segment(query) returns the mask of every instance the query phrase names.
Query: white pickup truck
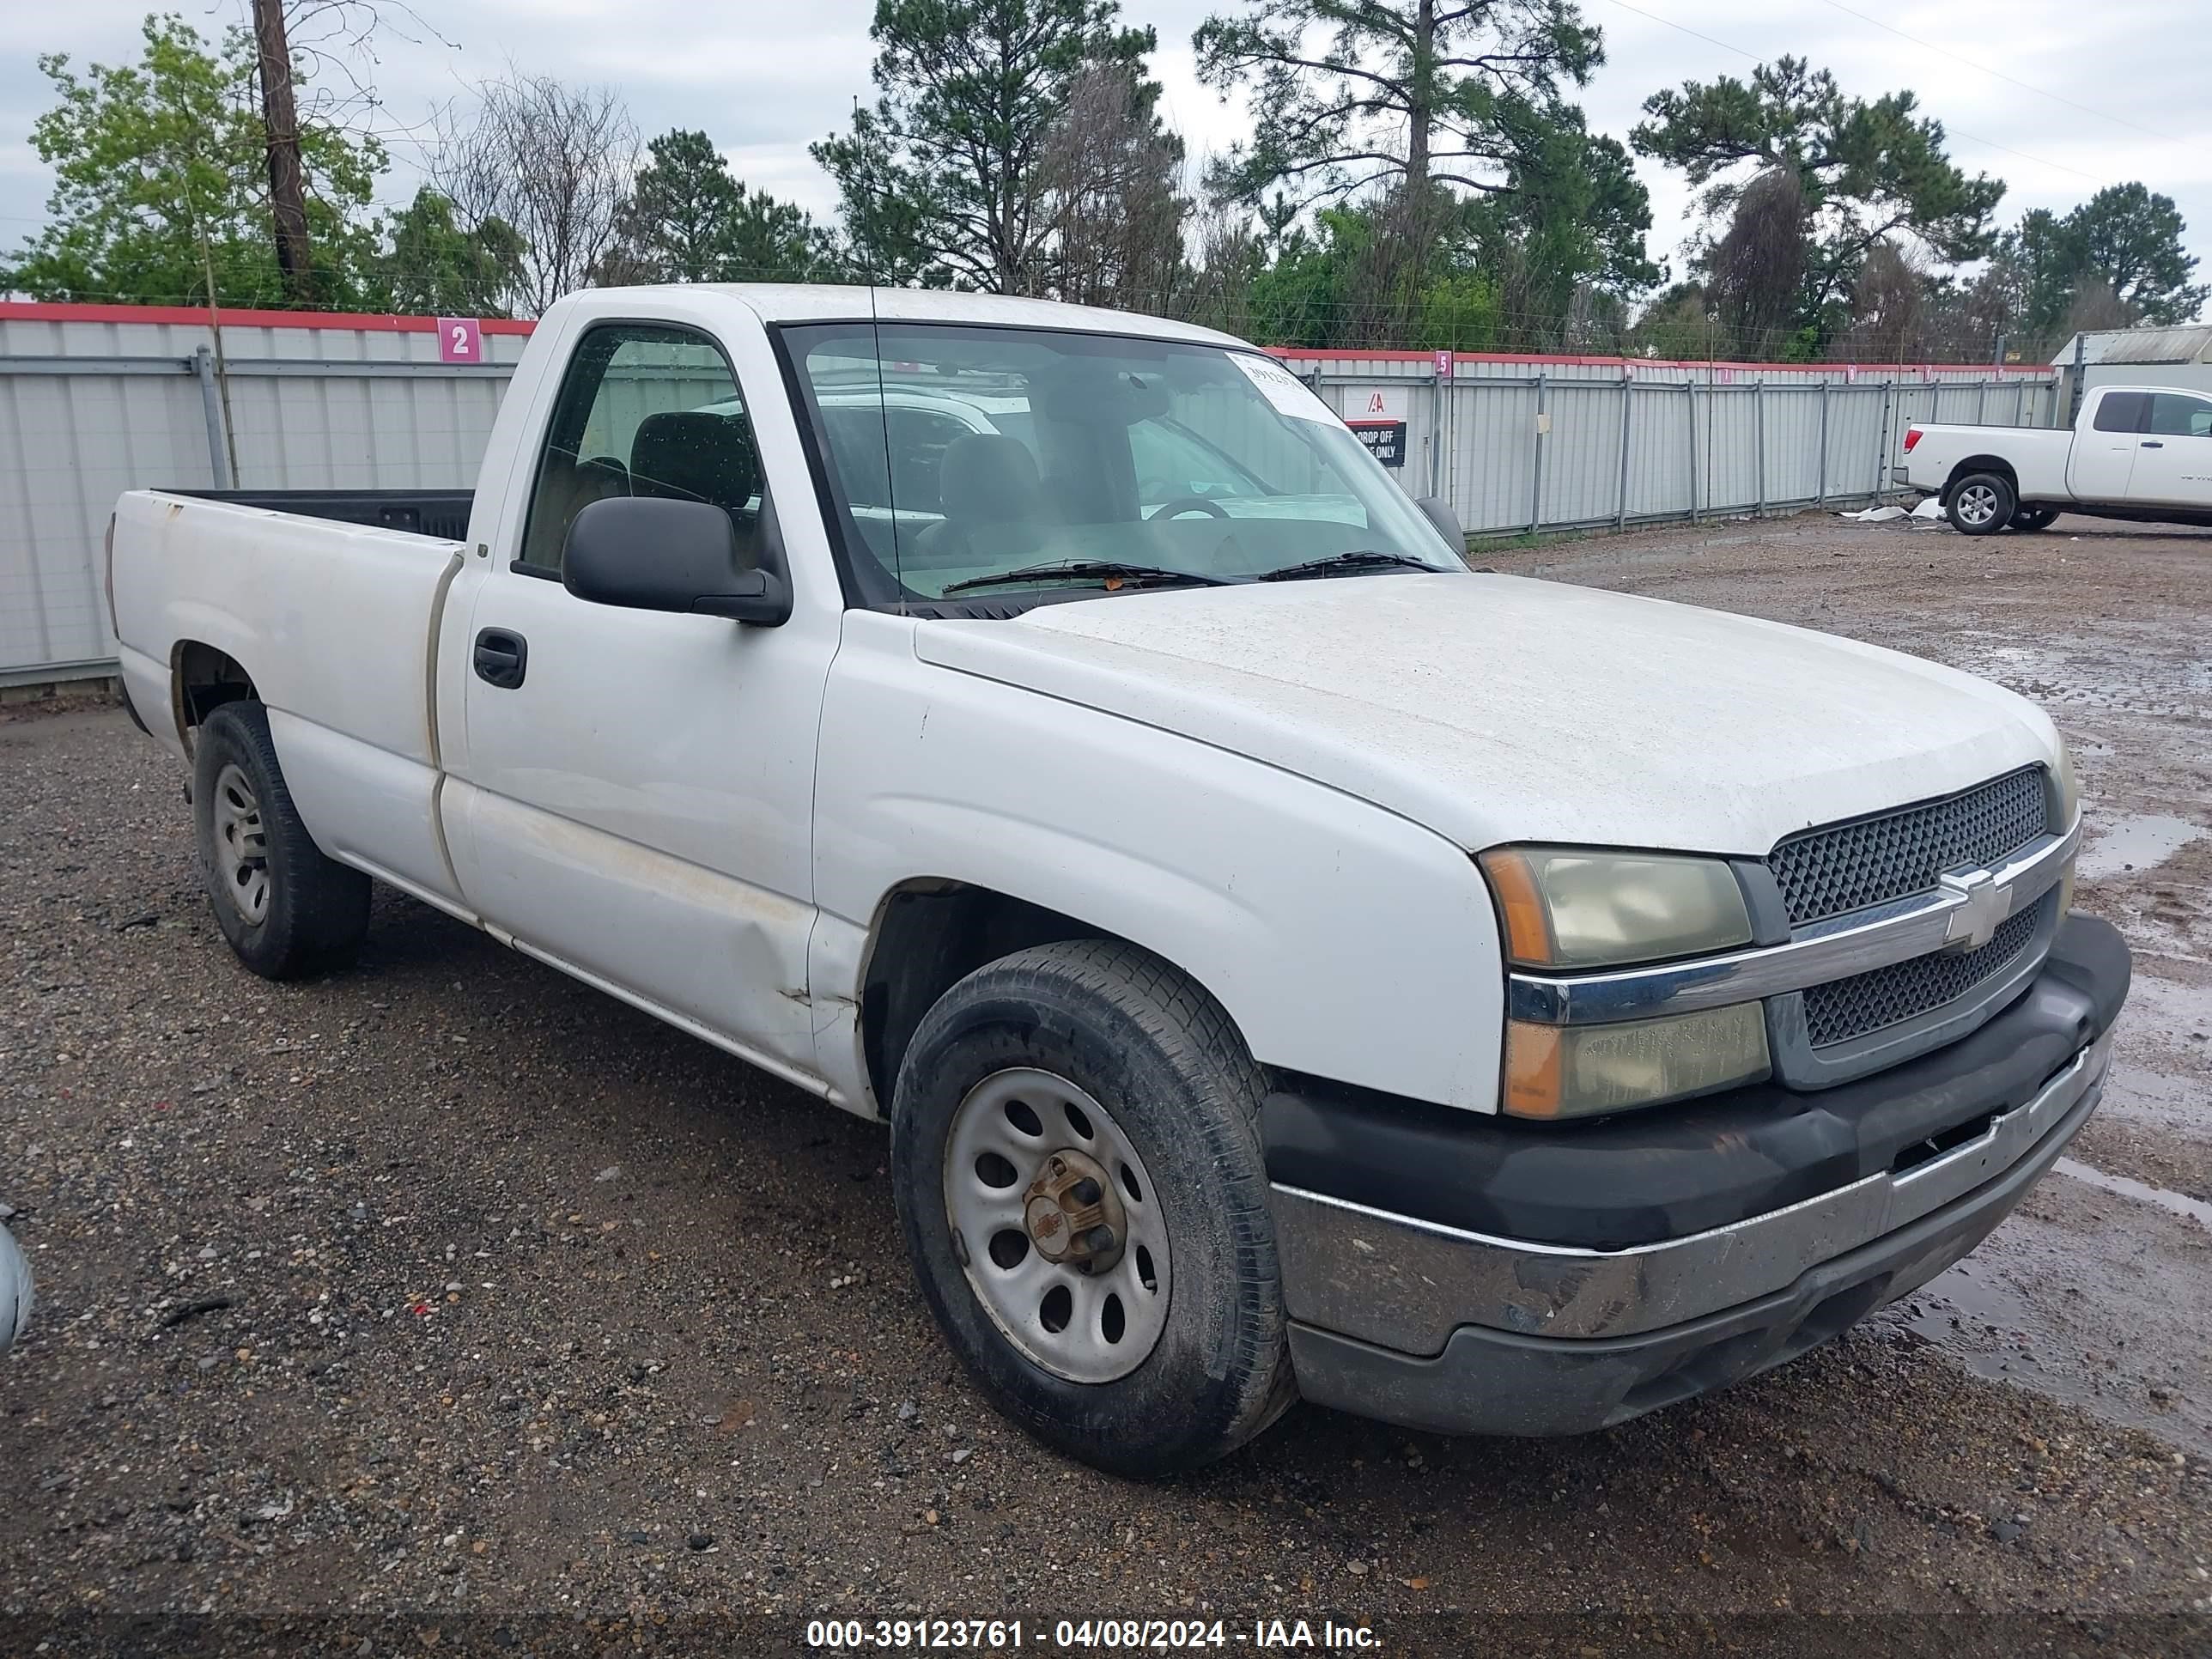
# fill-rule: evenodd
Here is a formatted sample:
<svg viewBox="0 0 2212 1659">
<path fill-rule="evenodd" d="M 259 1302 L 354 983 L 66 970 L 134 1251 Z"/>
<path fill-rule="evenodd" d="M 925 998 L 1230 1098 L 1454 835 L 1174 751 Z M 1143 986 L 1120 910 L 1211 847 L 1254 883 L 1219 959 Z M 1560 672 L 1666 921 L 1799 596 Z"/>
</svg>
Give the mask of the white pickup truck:
<svg viewBox="0 0 2212 1659">
<path fill-rule="evenodd" d="M 2212 396 L 2176 389 L 2107 386 L 2089 392 L 2073 430 L 1914 423 L 1903 434 L 1903 463 L 1893 470 L 1893 481 L 1941 499 L 1953 526 L 1967 535 L 1990 535 L 2007 529 L 2041 531 L 2063 512 L 2114 520 L 2212 526 Z"/>
<path fill-rule="evenodd" d="M 2052 723 L 2018 696 L 1932 663 L 1757 620 L 1468 569 L 1448 508 L 1410 502 L 1323 402 L 1267 356 L 1201 328 L 1036 301 L 868 289 L 695 287 L 585 292 L 544 317 L 498 413 L 463 538 L 447 540 L 281 509 L 434 520 L 436 503 L 127 494 L 112 526 L 110 586 L 129 699 L 143 726 L 190 765 L 194 825 L 216 919 L 247 967 L 280 979 L 342 964 L 363 936 L 374 878 L 849 1110 L 889 1122 L 897 1215 L 923 1296 L 980 1387 L 1039 1437 L 1102 1467 L 1144 1474 L 1189 1467 L 1243 1443 L 1297 1396 L 1430 1430 L 1552 1435 L 1609 1425 L 1785 1361 L 1929 1279 L 1976 1244 L 2051 1164 L 2097 1101 L 2130 962 L 2114 929 L 2067 911 L 2080 824 L 2072 773 Z"/>
</svg>

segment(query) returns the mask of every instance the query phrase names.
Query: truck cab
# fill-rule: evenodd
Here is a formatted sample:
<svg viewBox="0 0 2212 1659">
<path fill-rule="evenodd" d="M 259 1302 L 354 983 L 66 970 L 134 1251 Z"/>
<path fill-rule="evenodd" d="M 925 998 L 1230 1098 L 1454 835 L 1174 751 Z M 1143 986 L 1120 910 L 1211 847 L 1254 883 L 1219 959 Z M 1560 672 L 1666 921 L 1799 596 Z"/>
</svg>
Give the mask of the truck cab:
<svg viewBox="0 0 2212 1659">
<path fill-rule="evenodd" d="M 216 922 L 245 965 L 274 979 L 337 972 L 362 940 L 371 882 L 385 882 L 889 1131 L 897 1231 L 945 1339 L 989 1399 L 1054 1446 L 1131 1474 L 1184 1469 L 1243 1444 L 1298 1396 L 1432 1430 L 1554 1435 L 1603 1426 L 1782 1363 L 1943 1269 L 2017 1204 L 2096 1106 L 2129 968 L 2118 935 L 2069 905 L 2081 817 L 2066 750 L 2042 711 L 1996 685 L 1876 647 L 1693 608 L 1470 571 L 1448 508 L 1411 501 L 1313 391 L 1243 341 L 1165 320 L 988 295 L 717 286 L 588 291 L 548 313 L 500 411 L 460 540 L 313 516 L 313 503 L 132 491 L 118 505 L 110 575 L 126 688 L 137 719 L 190 769 L 193 832 Z"/>
</svg>

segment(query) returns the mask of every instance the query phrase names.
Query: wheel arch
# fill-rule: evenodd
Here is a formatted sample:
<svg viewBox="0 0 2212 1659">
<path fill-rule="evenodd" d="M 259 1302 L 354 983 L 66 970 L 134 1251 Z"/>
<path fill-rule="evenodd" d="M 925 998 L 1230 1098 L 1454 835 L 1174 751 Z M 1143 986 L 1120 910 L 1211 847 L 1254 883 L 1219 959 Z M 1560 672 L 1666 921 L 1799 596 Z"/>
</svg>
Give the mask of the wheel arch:
<svg viewBox="0 0 2212 1659">
<path fill-rule="evenodd" d="M 2002 456 L 1984 454 L 1970 457 L 1959 462 L 1951 471 L 1946 480 L 1943 493 L 1946 496 L 1966 477 L 1979 473 L 1990 473 L 2002 477 L 2013 488 L 2016 501 L 2019 495 L 2018 474 L 2013 464 Z"/>
<path fill-rule="evenodd" d="M 989 962 L 1035 945 L 1092 939 L 1127 944 L 1156 957 L 1214 996 L 1197 975 L 1147 942 L 999 889 L 947 878 L 914 878 L 893 886 L 877 905 L 862 957 L 858 982 L 858 1033 L 866 1074 L 880 1115 L 890 1115 L 900 1064 L 922 1018 L 953 984 Z"/>
<path fill-rule="evenodd" d="M 237 659 L 219 647 L 196 639 L 179 639 L 171 650 L 171 707 L 176 731 L 188 757 L 192 751 L 195 731 L 216 708 L 228 702 L 259 698 L 259 691 L 250 674 Z"/>
</svg>

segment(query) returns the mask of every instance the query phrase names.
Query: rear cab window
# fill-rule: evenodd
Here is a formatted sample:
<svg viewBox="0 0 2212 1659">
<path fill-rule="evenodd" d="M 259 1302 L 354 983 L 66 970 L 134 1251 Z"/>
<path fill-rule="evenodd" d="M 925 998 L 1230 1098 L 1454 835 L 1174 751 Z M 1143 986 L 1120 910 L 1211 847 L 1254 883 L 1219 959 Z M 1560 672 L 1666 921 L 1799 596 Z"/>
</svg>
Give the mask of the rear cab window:
<svg viewBox="0 0 2212 1659">
<path fill-rule="evenodd" d="M 2136 392 L 2112 392 L 2106 393 L 2097 407 L 2094 422 L 2094 430 L 2112 433 L 2131 433 L 2142 431 L 2149 394 Z"/>
</svg>

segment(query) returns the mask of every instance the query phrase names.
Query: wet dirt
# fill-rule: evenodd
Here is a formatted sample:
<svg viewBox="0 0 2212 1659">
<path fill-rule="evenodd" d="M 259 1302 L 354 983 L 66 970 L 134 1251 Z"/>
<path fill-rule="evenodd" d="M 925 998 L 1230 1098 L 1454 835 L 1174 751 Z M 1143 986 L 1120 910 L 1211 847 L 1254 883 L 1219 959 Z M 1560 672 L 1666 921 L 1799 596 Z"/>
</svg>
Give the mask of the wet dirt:
<svg viewBox="0 0 2212 1659">
<path fill-rule="evenodd" d="M 1994 679 L 2042 704 L 2069 741 L 2081 780 L 2087 829 L 2076 904 L 2120 926 L 2136 954 L 2135 979 L 2104 1101 L 2072 1148 L 2066 1175 L 2054 1175 L 1969 1259 L 1883 1316 L 1978 1374 L 2035 1390 L 2203 1451 L 2212 1446 L 2212 533 L 2062 520 L 2047 533 L 1976 539 L 1917 522 L 1863 526 L 1808 514 L 1759 526 L 1648 533 L 1476 558 L 1496 568 L 1760 615 L 1907 651 Z"/>
</svg>

